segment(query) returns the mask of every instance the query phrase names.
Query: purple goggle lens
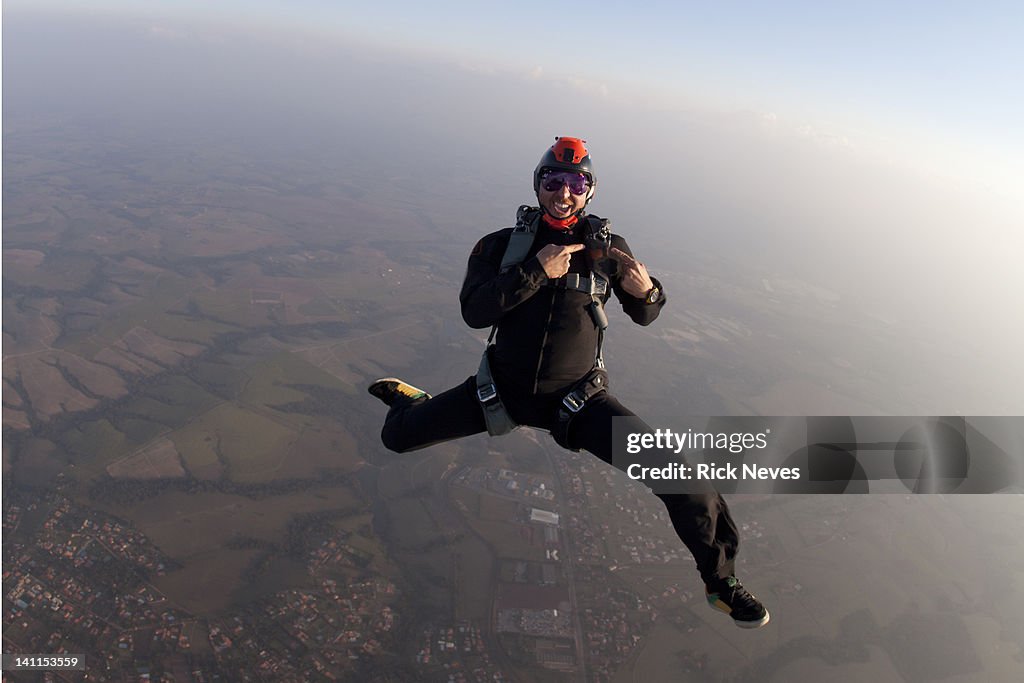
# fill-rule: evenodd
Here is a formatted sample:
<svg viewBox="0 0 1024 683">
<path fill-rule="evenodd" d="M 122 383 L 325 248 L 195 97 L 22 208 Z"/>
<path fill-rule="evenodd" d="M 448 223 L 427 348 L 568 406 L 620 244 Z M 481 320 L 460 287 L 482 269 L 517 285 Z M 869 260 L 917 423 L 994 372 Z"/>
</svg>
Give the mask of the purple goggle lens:
<svg viewBox="0 0 1024 683">
<path fill-rule="evenodd" d="M 543 175 L 540 184 L 544 190 L 551 192 L 559 190 L 563 185 L 567 186 L 572 194 L 579 196 L 585 194 L 589 188 L 589 182 L 583 174 L 567 172 L 555 172 Z"/>
</svg>

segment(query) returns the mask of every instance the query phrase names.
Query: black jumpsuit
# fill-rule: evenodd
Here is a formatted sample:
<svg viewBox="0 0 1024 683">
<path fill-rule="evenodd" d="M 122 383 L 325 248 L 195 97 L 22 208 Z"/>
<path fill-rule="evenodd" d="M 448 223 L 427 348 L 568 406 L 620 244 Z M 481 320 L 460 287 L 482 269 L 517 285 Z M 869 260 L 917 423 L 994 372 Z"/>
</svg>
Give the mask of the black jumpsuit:
<svg viewBox="0 0 1024 683">
<path fill-rule="evenodd" d="M 592 302 L 589 294 L 564 287 L 564 277 L 550 282 L 535 255 L 545 244 L 582 244 L 580 229 L 587 221 L 579 220 L 576 229 L 554 230 L 541 221 L 533 244 L 524 262 L 500 274 L 500 266 L 512 229 L 498 231 L 481 239 L 472 251 L 460 296 L 463 318 L 473 329 L 499 325 L 490 365 L 504 405 L 516 423 L 551 431 L 562 398 L 594 365 L 598 332 L 586 307 Z M 389 410 L 382 432 L 383 445 L 399 453 L 486 431 L 486 424 L 476 393 L 475 377 L 471 376 L 463 383 L 432 398 L 398 403 Z M 704 582 L 733 575 L 739 536 L 724 499 L 714 490 L 699 494 L 660 494 L 676 532 L 693 555 Z M 590 399 L 572 421 L 568 437 L 570 446 L 585 450 L 612 464 L 612 417 L 625 416 L 630 432 L 651 431 L 650 427 L 605 390 Z M 636 323 L 648 326 L 658 315 L 666 299 L 650 305 L 622 290 L 619 276 L 611 274 L 612 289 L 627 315 Z M 569 272 L 590 275 L 585 250 L 572 253 Z M 611 244 L 629 255 L 629 249 L 622 237 L 613 234 Z"/>
</svg>

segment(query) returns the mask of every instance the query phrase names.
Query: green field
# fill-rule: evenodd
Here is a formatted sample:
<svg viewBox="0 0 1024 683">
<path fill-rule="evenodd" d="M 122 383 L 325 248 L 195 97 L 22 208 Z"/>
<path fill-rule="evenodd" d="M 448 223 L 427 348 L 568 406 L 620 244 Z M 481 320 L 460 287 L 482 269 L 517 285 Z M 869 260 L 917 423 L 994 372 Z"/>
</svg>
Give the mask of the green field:
<svg viewBox="0 0 1024 683">
<path fill-rule="evenodd" d="M 107 419 L 99 419 L 80 423 L 73 428 L 63 431 L 58 438 L 59 443 L 80 462 L 84 461 L 89 465 L 92 458 L 98 458 L 102 466 L 134 450 L 135 444 L 129 441 L 124 433 L 120 431 Z"/>
<path fill-rule="evenodd" d="M 514 501 L 508 500 L 494 496 L 482 495 L 479 502 L 479 519 L 486 521 L 491 521 L 508 522 L 514 519 L 516 512 L 520 506 Z"/>
<path fill-rule="evenodd" d="M 524 534 L 531 527 L 526 524 L 511 522 L 512 512 L 516 506 L 515 502 L 498 499 L 493 496 L 478 494 L 463 487 L 456 486 L 450 489 L 451 499 L 463 502 L 469 512 L 462 517 L 477 534 L 498 544 L 500 557 L 505 558 L 540 561 L 545 558 L 543 544 L 532 544 Z M 533 528 L 534 535 L 543 532 L 538 528 Z"/>
<path fill-rule="evenodd" d="M 172 599 L 201 615 L 206 615 L 226 607 L 245 583 L 243 574 L 249 564 L 262 550 L 231 548 L 228 542 L 240 538 L 257 539 L 283 553 L 288 546 L 290 522 L 303 515 L 352 509 L 363 504 L 346 486 L 311 487 L 294 493 L 256 499 L 217 492 L 192 494 L 172 490 L 156 498 L 111 510 L 117 514 L 133 519 L 138 528 L 163 552 L 184 566 L 154 581 Z M 263 583 L 278 590 L 289 586 L 296 576 L 289 573 L 278 575 L 271 572 Z M 346 518 L 331 523 L 338 527 L 354 531 L 366 518 Z M 290 559 L 304 561 L 304 556 Z"/>
<path fill-rule="evenodd" d="M 216 290 L 200 290 L 191 294 L 189 301 L 197 310 L 200 316 L 213 318 L 221 322 L 245 328 L 260 325 L 266 325 L 274 322 L 267 312 L 271 309 L 267 306 L 254 306 L 251 302 L 250 292 L 248 288 L 224 286 Z"/>
<path fill-rule="evenodd" d="M 545 551 L 542 543 L 531 544 L 528 539 L 521 535 L 528 527 L 523 524 L 514 524 L 501 522 L 470 520 L 469 524 L 480 535 L 493 541 L 499 549 L 500 557 L 520 559 L 531 561 L 541 561 L 545 559 Z M 541 533 L 539 526 L 535 524 L 533 529 L 534 537 Z"/>
<path fill-rule="evenodd" d="M 181 456 L 186 470 L 194 477 L 198 479 L 217 479 L 224 473 L 216 451 L 217 443 L 215 436 L 200 429 L 186 427 L 168 435 Z"/>
<path fill-rule="evenodd" d="M 139 289 L 140 300 L 107 308 L 99 325 L 88 331 L 66 334 L 62 341 L 62 348 L 87 358 L 92 358 L 100 351 L 112 345 L 133 328 L 144 327 L 168 338 L 206 340 L 210 338 L 209 334 L 191 334 L 187 331 L 194 327 L 207 328 L 211 325 L 204 321 L 190 321 L 179 316 L 170 316 L 168 310 L 181 310 L 189 291 L 196 287 L 193 281 L 168 274 L 153 278 Z"/>
<path fill-rule="evenodd" d="M 272 406 L 304 401 L 310 395 L 297 388 L 292 388 L 298 385 L 312 385 L 335 391 L 342 391 L 349 388 L 338 379 L 292 353 L 277 353 L 245 369 L 250 378 L 239 399 L 248 403 Z"/>
<path fill-rule="evenodd" d="M 213 406 L 219 400 L 191 380 L 181 375 L 171 375 L 161 379 L 146 389 L 146 394 L 166 403 L 174 405 L 185 405 L 193 407 L 193 412 L 201 412 Z"/>
<path fill-rule="evenodd" d="M 29 268 L 16 263 L 8 263 L 4 265 L 5 270 L 10 269 L 6 277 L 16 277 L 17 284 L 28 287 L 38 287 L 53 291 L 64 292 L 76 291 L 86 286 L 92 278 L 95 270 L 99 264 L 99 259 L 89 254 L 65 252 L 49 253 L 39 267 Z"/>
<path fill-rule="evenodd" d="M 207 346 L 213 343 L 219 335 L 237 330 L 237 327 L 207 318 L 180 314 L 180 306 L 174 301 L 163 315 L 149 317 L 143 325 L 158 335 L 169 339 L 184 341 L 201 344 Z"/>
<path fill-rule="evenodd" d="M 343 307 L 334 304 L 327 296 L 318 296 L 306 303 L 295 308 L 301 314 L 314 317 L 335 317 L 344 315 Z"/>
<path fill-rule="evenodd" d="M 140 446 L 166 431 L 167 427 L 158 422 L 138 417 L 126 417 L 121 413 L 110 418 L 117 429 L 125 434 L 126 440 L 136 447 Z"/>
<path fill-rule="evenodd" d="M 206 390 L 222 396 L 235 397 L 244 387 L 249 380 L 249 376 L 242 370 L 223 362 L 213 361 L 200 361 L 193 364 L 190 372 L 197 382 L 201 382 Z"/>
<path fill-rule="evenodd" d="M 393 521 L 392 528 L 392 540 L 398 545 L 411 550 L 416 549 L 443 538 L 441 531 L 437 526 L 419 498 L 398 498 L 390 501 L 388 505 L 390 517 Z"/>
<path fill-rule="evenodd" d="M 309 426 L 300 433 L 292 448 L 288 466 L 288 476 L 297 477 L 313 477 L 320 469 L 339 469 L 350 471 L 362 466 L 363 458 L 355 438 L 343 427 L 333 420 L 326 418 L 309 418 Z"/>
<path fill-rule="evenodd" d="M 256 549 L 244 549 L 234 550 L 225 549 L 192 556 L 184 568 L 154 579 L 153 584 L 176 604 L 197 616 L 204 617 L 214 616 L 228 609 L 232 603 L 232 595 L 242 584 L 241 577 L 247 566 L 262 552 Z"/>
<path fill-rule="evenodd" d="M 222 455 L 231 480 L 242 482 L 254 482 L 269 481 L 288 474 L 284 467 L 293 453 L 293 447 L 299 436 L 295 429 L 278 421 L 230 403 L 224 403 L 205 413 L 174 434 L 172 440 L 194 450 L 180 450 L 188 468 L 209 466 L 209 453 L 205 445 L 195 449 L 196 443 L 211 444 L 203 439 L 207 436 L 212 436 L 215 442 L 219 440 Z"/>
<path fill-rule="evenodd" d="M 130 408 L 132 414 L 171 429 L 184 425 L 194 414 L 194 410 L 191 405 L 165 403 L 154 398 L 143 396 L 132 400 Z"/>
</svg>

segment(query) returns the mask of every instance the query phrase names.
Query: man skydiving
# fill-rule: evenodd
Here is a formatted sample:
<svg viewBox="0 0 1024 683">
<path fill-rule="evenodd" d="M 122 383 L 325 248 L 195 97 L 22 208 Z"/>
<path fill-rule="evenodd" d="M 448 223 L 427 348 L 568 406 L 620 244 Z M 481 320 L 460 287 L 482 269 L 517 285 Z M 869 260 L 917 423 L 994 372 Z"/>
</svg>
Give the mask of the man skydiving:
<svg viewBox="0 0 1024 683">
<path fill-rule="evenodd" d="M 666 301 L 661 285 L 634 256 L 623 238 L 609 232 L 605 221 L 584 212 L 595 192 L 597 181 L 585 140 L 561 136 L 544 154 L 534 172 L 533 185 L 540 207 L 520 207 L 515 228 L 506 228 L 483 237 L 472 250 L 460 296 L 463 318 L 472 328 L 493 328 L 478 374 L 435 397 L 397 378 L 381 378 L 370 385 L 369 392 L 390 406 L 381 435 L 385 447 L 397 452 L 408 452 L 453 439 L 483 432 L 500 435 L 520 424 L 546 430 L 565 448 L 587 451 L 612 464 L 612 417 L 622 417 L 628 432 L 648 432 L 652 429 L 608 392 L 601 346 L 607 321 L 603 308 L 613 292 L 627 315 L 640 326 L 655 321 Z M 713 490 L 702 494 L 660 494 L 677 534 L 695 558 L 711 606 L 730 615 L 739 627 L 756 628 L 769 623 L 768 610 L 733 576 L 739 535 L 723 497 Z"/>
</svg>

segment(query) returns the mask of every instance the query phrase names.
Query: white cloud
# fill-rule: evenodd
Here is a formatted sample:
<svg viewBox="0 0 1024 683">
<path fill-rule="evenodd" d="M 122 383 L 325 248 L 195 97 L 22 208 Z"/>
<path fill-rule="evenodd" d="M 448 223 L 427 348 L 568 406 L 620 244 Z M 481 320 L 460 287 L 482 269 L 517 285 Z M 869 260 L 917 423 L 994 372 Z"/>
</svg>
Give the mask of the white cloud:
<svg viewBox="0 0 1024 683">
<path fill-rule="evenodd" d="M 827 148 L 832 148 L 853 149 L 854 145 L 848 137 L 844 135 L 827 131 L 821 130 L 810 124 L 802 124 L 796 127 L 796 133 L 802 137 L 807 138 L 820 145 Z"/>
<path fill-rule="evenodd" d="M 583 93 L 591 95 L 597 95 L 603 97 L 607 97 L 610 92 L 606 83 L 584 79 L 572 78 L 568 80 L 568 84 L 575 89 Z"/>
</svg>

